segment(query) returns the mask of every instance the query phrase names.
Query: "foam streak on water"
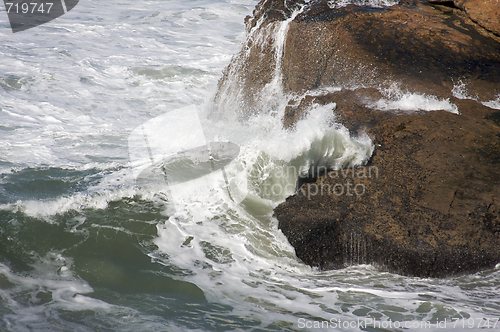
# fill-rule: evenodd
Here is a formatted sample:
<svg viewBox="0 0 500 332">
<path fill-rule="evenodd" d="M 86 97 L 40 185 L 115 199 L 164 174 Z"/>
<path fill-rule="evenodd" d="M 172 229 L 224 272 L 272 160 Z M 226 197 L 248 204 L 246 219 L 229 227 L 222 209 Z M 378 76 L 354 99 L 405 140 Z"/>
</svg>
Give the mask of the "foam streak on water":
<svg viewBox="0 0 500 332">
<path fill-rule="evenodd" d="M 2 22 L 0 55 L 0 329 L 10 331 L 237 331 L 245 330 L 274 331 L 315 330 L 299 326 L 299 318 L 306 322 L 373 318 L 380 321 L 429 322 L 436 331 L 436 322 L 451 318 L 471 319 L 500 317 L 500 267 L 474 274 L 446 279 L 410 278 L 387 273 L 369 265 L 357 265 L 334 271 L 317 271 L 300 262 L 273 218 L 273 208 L 294 192 L 297 173 L 314 165 L 338 169 L 366 163 L 375 148 L 367 135 L 354 136 L 335 122 L 335 104 L 313 107 L 293 131 L 283 131 L 281 121 L 288 97 L 280 92 L 280 64 L 289 20 L 268 27 L 277 65 L 272 85 L 260 92 L 261 103 L 241 122 L 242 106 L 237 81 L 227 85 L 218 109 L 211 103 L 219 77 L 244 38 L 243 18 L 253 10 L 257 1 L 243 0 L 213 1 L 173 1 L 83 0 L 69 13 L 45 25 L 13 35 Z M 226 169 L 226 178 L 246 180 L 233 183 L 246 197 L 237 205 L 222 177 L 208 176 L 185 183 L 174 210 L 171 205 L 171 189 L 160 183 L 156 189 L 137 186 L 129 159 L 128 138 L 135 128 L 167 112 L 195 105 L 207 142 L 232 142 L 240 147 L 239 154 Z M 257 28 L 249 33 L 255 44 L 270 42 Z M 362 256 L 354 235 L 352 252 Z M 384 2 L 362 3 L 357 5 L 391 5 Z M 415 97 L 412 102 L 427 105 L 427 101 Z M 339 87 L 323 87 L 324 91 L 337 91 Z M 387 97 L 388 103 L 401 101 Z"/>
</svg>

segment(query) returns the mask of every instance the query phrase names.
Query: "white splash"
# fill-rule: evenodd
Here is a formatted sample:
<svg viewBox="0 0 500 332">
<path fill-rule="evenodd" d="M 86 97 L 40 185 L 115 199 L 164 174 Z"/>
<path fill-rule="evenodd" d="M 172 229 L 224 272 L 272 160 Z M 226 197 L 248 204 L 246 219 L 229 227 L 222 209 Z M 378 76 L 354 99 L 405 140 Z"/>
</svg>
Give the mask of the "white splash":
<svg viewBox="0 0 500 332">
<path fill-rule="evenodd" d="M 455 98 L 462 99 L 468 99 L 477 100 L 477 96 L 473 96 L 470 94 L 468 84 L 463 81 L 464 80 L 459 80 L 459 81 L 455 83 L 452 89 L 452 94 Z"/>
<path fill-rule="evenodd" d="M 473 95 L 470 90 L 469 85 L 461 80 L 460 80 L 453 85 L 452 92 L 453 96 L 459 99 L 467 99 L 474 100 L 479 102 L 483 105 L 490 108 L 500 110 L 500 93 L 495 98 L 488 101 L 480 101 L 478 95 Z"/>
<path fill-rule="evenodd" d="M 442 110 L 459 115 L 458 107 L 452 103 L 451 103 L 449 99 L 439 99 L 435 96 L 418 93 L 404 92 L 401 90 L 397 84 L 392 84 L 390 87 L 381 91 L 385 98 L 383 98 L 368 106 L 375 109 L 387 111 L 388 110 L 415 111 L 435 111 Z"/>
<path fill-rule="evenodd" d="M 328 2 L 329 7 L 333 9 L 341 8 L 346 6 L 352 4 L 360 6 L 364 6 L 377 8 L 388 7 L 396 5 L 399 3 L 399 0 L 334 0 Z"/>
<path fill-rule="evenodd" d="M 482 102 L 483 105 L 488 107 L 494 109 L 500 110 L 500 94 L 494 99 L 486 102 Z"/>
</svg>

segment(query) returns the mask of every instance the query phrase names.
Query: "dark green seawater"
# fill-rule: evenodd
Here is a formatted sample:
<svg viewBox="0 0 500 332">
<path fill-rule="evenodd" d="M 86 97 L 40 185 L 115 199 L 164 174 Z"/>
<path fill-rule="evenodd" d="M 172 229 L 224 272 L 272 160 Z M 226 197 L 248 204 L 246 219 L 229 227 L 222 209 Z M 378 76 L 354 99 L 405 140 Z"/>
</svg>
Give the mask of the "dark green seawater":
<svg viewBox="0 0 500 332">
<path fill-rule="evenodd" d="M 0 13 L 0 93 L 0 331 L 134 331 L 413 331 L 500 330 L 500 266 L 473 274 L 441 279 L 412 278 L 391 274 L 369 265 L 355 265 L 333 271 L 318 271 L 301 262 L 279 228 L 272 209 L 294 192 L 298 173 L 312 165 L 340 167 L 364 164 L 370 157 L 375 147 L 368 136 L 353 136 L 335 123 L 335 104 L 316 107 L 291 131 L 283 131 L 281 121 L 289 99 L 302 96 L 285 96 L 278 83 L 267 87 L 261 92 L 262 110 L 239 122 L 238 115 L 244 114 L 237 84 L 228 77 L 221 110 L 212 104 L 220 77 L 245 38 L 244 18 L 256 7 L 257 0 L 138 0 L 81 0 L 70 12 L 48 23 L 13 35 L 4 12 Z M 413 95 L 396 89 L 379 101 L 382 111 L 393 108 L 456 111 L 456 106 L 431 96 Z M 207 160 L 195 165 L 204 168 L 200 178 L 189 157 L 206 156 L 205 146 L 227 146 L 226 141 L 234 143 L 231 153 L 220 151 L 221 161 Z M 176 168 L 176 179 L 189 182 L 167 185 L 160 163 L 174 154 L 178 163 L 162 164 Z M 279 54 L 286 39 L 287 22 L 270 30 L 276 45 L 267 45 Z M 138 182 L 137 160 L 153 165 L 145 187 Z M 390 6 L 398 1 L 352 1 L 359 5 Z M 154 122 L 175 113 L 179 122 Z M 280 75 L 279 60 L 274 74 L 276 83 Z M 484 105 L 498 108 L 498 99 Z M 342 87 L 326 87 L 328 91 L 338 91 Z"/>
<path fill-rule="evenodd" d="M 68 197 L 85 191 L 102 177 L 102 172 L 95 170 L 80 171 L 57 168 L 29 168 L 1 176 L 2 189 L 1 205 L 13 205 L 0 211 L 0 275 L 0 286 L 3 295 L 0 310 L 4 319 L 0 324 L 7 329 L 19 327 L 21 318 L 26 319 L 25 326 L 31 330 L 64 331 L 97 330 L 101 331 L 126 330 L 137 330 L 139 322 L 146 331 L 149 324 L 163 326 L 181 326 L 188 329 L 217 330 L 230 330 L 245 326 L 250 327 L 260 324 L 257 320 L 232 314 L 232 306 L 208 302 L 202 290 L 194 284 L 182 279 L 193 272 L 168 263 L 168 254 L 159 254 L 153 240 L 157 235 L 157 225 L 169 217 L 164 214 L 165 207 L 161 203 L 145 200 L 138 196 L 126 197 L 108 202 L 106 207 L 101 209 L 86 208 L 58 213 L 42 217 L 28 215 L 16 202 L 20 200 L 46 201 L 60 197 Z M 77 299 L 80 293 L 85 293 L 85 300 Z M 14 302 L 16 306 L 12 308 L 9 304 Z M 86 302 L 93 303 L 87 308 Z"/>
</svg>

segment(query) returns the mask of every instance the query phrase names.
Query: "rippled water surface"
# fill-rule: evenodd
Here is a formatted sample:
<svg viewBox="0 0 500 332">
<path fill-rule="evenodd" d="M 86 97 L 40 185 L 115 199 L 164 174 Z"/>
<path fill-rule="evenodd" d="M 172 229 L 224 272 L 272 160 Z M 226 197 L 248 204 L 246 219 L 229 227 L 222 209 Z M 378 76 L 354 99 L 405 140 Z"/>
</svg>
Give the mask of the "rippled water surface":
<svg viewBox="0 0 500 332">
<path fill-rule="evenodd" d="M 338 167 L 366 162 L 373 150 L 369 137 L 351 137 L 345 129 L 333 125 L 335 104 L 314 108 L 293 133 L 283 131 L 280 116 L 263 112 L 242 123 L 229 115 L 241 111 L 235 103 L 225 116 L 212 118 L 212 101 L 220 76 L 245 37 L 243 18 L 252 13 L 257 1 L 82 0 L 67 14 L 42 26 L 12 34 L 4 11 L 0 12 L 0 155 L 0 329 L 10 331 L 261 331 L 366 330 L 442 330 L 500 328 L 496 321 L 500 316 L 500 268 L 447 279 L 410 278 L 387 273 L 369 265 L 353 266 L 341 270 L 320 272 L 299 262 L 272 215 L 273 208 L 293 192 L 298 171 L 313 164 L 324 163 Z M 198 125 L 204 130 L 200 137 L 209 142 L 234 142 L 240 149 L 223 173 L 217 172 L 173 187 L 160 183 L 144 186 L 136 183 L 130 136 L 136 128 L 170 112 L 195 106 L 197 117 L 180 118 L 179 126 L 166 131 L 147 132 L 168 147 L 178 144 L 181 151 L 191 144 Z M 401 99 L 383 100 L 380 107 L 390 109 L 394 103 L 422 103 L 421 109 L 438 100 L 401 94 Z M 184 121 L 193 121 L 193 127 L 183 128 Z M 456 110 L 446 102 L 443 109 Z"/>
</svg>

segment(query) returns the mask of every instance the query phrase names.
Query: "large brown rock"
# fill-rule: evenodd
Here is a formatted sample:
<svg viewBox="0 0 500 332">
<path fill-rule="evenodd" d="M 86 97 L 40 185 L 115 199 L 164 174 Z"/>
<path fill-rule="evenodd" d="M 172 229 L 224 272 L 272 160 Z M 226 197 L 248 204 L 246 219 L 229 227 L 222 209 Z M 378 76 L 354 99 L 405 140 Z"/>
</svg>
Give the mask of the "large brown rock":
<svg viewBox="0 0 500 332">
<path fill-rule="evenodd" d="M 367 131 L 375 144 L 375 151 L 368 165 L 356 169 L 335 171 L 307 180 L 302 190 L 274 209 L 280 228 L 295 248 L 297 256 L 307 264 L 325 269 L 360 263 L 374 263 L 394 272 L 419 276 L 443 276 L 492 266 L 500 261 L 500 112 L 482 105 L 500 95 L 500 38 L 477 25 L 461 10 L 449 6 L 407 1 L 394 6 L 377 8 L 350 5 L 334 9 L 325 1 L 313 1 L 306 5 L 292 1 L 262 0 L 251 18 L 246 19 L 248 38 L 241 52 L 234 57 L 220 82 L 216 100 L 222 113 L 225 105 L 237 102 L 243 118 L 264 111 L 283 115 L 283 127 L 293 130 L 295 123 L 305 116 L 312 105 L 336 103 L 337 118 L 355 135 L 358 131 Z M 460 115 L 442 111 L 381 111 L 373 107 L 384 95 L 384 89 L 395 85 L 401 90 L 448 100 L 457 106 Z M 456 99 L 456 88 L 459 83 L 467 87 L 468 99 Z"/>
<path fill-rule="evenodd" d="M 500 113 L 469 100 L 454 100 L 461 111 L 461 115 L 441 111 L 409 114 L 405 113 L 394 114 L 366 108 L 360 100 L 378 94 L 372 91 L 344 91 L 313 99 L 315 103 L 328 103 L 335 100 L 340 121 L 353 131 L 363 128 L 372 136 L 377 148 L 369 164 L 358 168 L 336 171 L 317 178 L 315 183 L 304 185 L 300 191 L 275 209 L 280 228 L 295 248 L 297 256 L 307 264 L 325 269 L 336 268 L 358 263 L 374 263 L 392 272 L 425 277 L 437 277 L 494 266 L 500 259 Z"/>
<path fill-rule="evenodd" d="M 246 43 L 227 68 L 220 82 L 216 101 L 222 110 L 225 103 L 233 103 L 237 98 L 243 116 L 273 109 L 282 93 L 295 94 L 325 87 L 334 86 L 352 89 L 359 87 L 380 87 L 396 81 L 403 90 L 432 94 L 441 98 L 449 98 L 454 85 L 461 80 L 467 82 L 473 94 L 483 101 L 491 100 L 500 93 L 498 82 L 500 75 L 500 38 L 482 28 L 472 21 L 459 9 L 419 2 L 412 4 L 408 3 L 382 8 L 363 7 L 351 5 L 332 10 L 326 1 L 313 1 L 288 24 L 283 24 L 301 4 L 273 0 L 261 1 L 254 12 L 254 17 L 246 19 L 248 34 Z M 278 73 L 282 91 L 277 92 L 276 98 L 266 98 Z M 280 30 L 285 33 L 284 42 L 280 44 Z M 297 100 L 290 96 L 290 103 L 294 104 Z"/>
<path fill-rule="evenodd" d="M 487 33 L 467 18 L 462 12 L 442 6 L 434 7 L 418 3 L 412 7 L 401 5 L 383 9 L 364 8 L 351 5 L 336 11 L 331 10 L 324 2 L 318 2 L 312 13 L 306 11 L 290 24 L 283 60 L 283 84 L 286 91 L 303 91 L 326 86 L 337 85 L 351 89 L 361 86 L 377 87 L 388 82 L 401 82 L 402 87 L 414 91 L 432 94 L 441 97 L 448 97 L 455 82 L 460 79 L 470 80 L 472 86 L 480 98 L 488 100 L 500 93 L 498 82 L 500 71 L 500 46 L 499 39 Z"/>
</svg>

